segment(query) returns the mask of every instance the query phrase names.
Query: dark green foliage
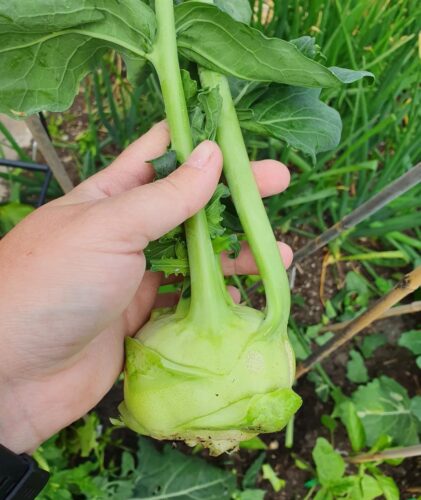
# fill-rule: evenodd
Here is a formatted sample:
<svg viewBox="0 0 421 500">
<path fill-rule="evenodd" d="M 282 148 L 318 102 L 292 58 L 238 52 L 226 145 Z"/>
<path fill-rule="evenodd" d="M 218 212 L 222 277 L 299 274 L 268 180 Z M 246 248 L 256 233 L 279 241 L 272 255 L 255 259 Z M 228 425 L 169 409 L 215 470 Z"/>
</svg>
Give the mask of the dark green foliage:
<svg viewBox="0 0 421 500">
<path fill-rule="evenodd" d="M 161 179 L 166 177 L 177 168 L 177 162 L 176 151 L 170 150 L 163 155 L 150 161 L 154 169 L 157 179 Z"/>
<path fill-rule="evenodd" d="M 270 136 L 276 139 L 281 139 L 288 145 L 311 156 L 314 162 L 318 153 L 333 149 L 338 146 L 341 136 L 342 125 L 339 113 L 325 104 L 320 99 L 320 89 L 308 89 L 296 87 L 271 85 L 263 94 L 259 89 L 256 101 L 250 103 L 250 97 L 247 98 L 248 104 L 251 108 L 249 116 L 241 121 L 242 127 L 262 135 Z M 245 107 L 241 100 L 238 105 L 242 111 Z"/>
<path fill-rule="evenodd" d="M 139 65 L 144 53 L 149 49 L 154 39 L 156 27 L 153 11 L 143 3 L 136 0 L 129 0 L 122 3 L 110 3 L 94 0 L 88 0 L 82 3 L 74 0 L 67 1 L 63 4 L 42 0 L 35 3 L 29 0 L 20 1 L 11 5 L 7 0 L 0 0 L 0 62 L 3 69 L 0 78 L 0 110 L 16 117 L 22 113 L 31 114 L 41 110 L 62 111 L 69 108 L 77 94 L 80 81 L 102 57 L 106 50 L 119 47 L 122 53 L 129 55 L 130 61 L 129 68 L 135 68 L 134 80 L 138 75 Z M 136 65 L 134 59 L 140 61 Z"/>
<path fill-rule="evenodd" d="M 188 2 L 176 7 L 176 18 L 179 50 L 183 56 L 207 68 L 243 79 L 264 82 L 275 82 L 306 87 L 337 87 L 344 83 L 350 83 L 366 76 L 372 76 L 371 73 L 339 69 L 330 70 L 304 56 L 294 44 L 278 39 L 264 38 L 260 32 L 234 20 L 228 15 L 214 6 L 197 2 Z"/>
<path fill-rule="evenodd" d="M 209 500 L 229 499 L 236 487 L 235 476 L 230 472 L 215 467 L 196 457 L 187 457 L 178 451 L 173 449 L 170 445 L 166 445 L 160 454 L 151 442 L 141 438 L 138 456 L 139 469 L 133 494 L 137 499 L 150 498 L 156 496 L 176 498 L 188 500 L 199 498 Z"/>
<path fill-rule="evenodd" d="M 358 416 L 361 420 L 364 427 L 368 446 L 372 445 L 383 435 L 387 435 L 391 437 L 395 445 L 406 446 L 419 443 L 418 433 L 419 427 L 419 421 L 417 416 L 418 400 L 412 403 L 405 388 L 389 377 L 383 376 L 369 382 L 366 386 L 362 386 L 352 395 L 352 399 L 356 407 Z M 411 409 L 414 408 L 415 412 Z"/>
</svg>

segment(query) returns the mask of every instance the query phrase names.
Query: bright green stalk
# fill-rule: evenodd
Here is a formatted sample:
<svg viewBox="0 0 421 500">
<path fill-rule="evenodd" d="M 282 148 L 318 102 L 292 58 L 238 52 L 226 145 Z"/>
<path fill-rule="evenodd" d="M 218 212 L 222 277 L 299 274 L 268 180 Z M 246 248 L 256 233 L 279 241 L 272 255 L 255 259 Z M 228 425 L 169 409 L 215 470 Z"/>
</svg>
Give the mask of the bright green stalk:
<svg viewBox="0 0 421 500">
<path fill-rule="evenodd" d="M 166 115 L 171 133 L 172 145 L 180 162 L 185 162 L 193 149 L 193 143 L 179 65 L 177 49 L 173 4 L 173 0 L 159 0 L 156 4 L 156 13 L 158 24 L 158 34 L 154 50 L 150 57 L 157 71 L 160 82 L 166 110 Z M 192 318 L 197 318 L 203 325 L 206 321 L 213 332 L 218 332 L 222 317 L 227 310 L 227 299 L 222 275 L 214 254 L 207 223 L 205 211 L 202 210 L 185 223 L 191 283 L 191 299 L 190 314 Z"/>
<path fill-rule="evenodd" d="M 288 279 L 279 251 L 278 247 L 250 166 L 249 158 L 226 77 L 212 71 L 200 69 L 200 77 L 203 86 L 213 88 L 217 87 L 222 98 L 222 109 L 220 119 L 218 124 L 217 139 L 224 156 L 224 172 L 227 179 L 232 197 L 262 278 L 265 290 L 267 303 L 264 333 L 278 332 L 281 325 L 286 336 L 286 331 L 290 307 L 290 295 Z"/>
<path fill-rule="evenodd" d="M 185 223 L 192 289 L 191 300 L 182 300 L 176 311 L 161 310 L 132 338 L 126 338 L 125 399 L 119 408 L 124 422 L 137 432 L 160 439 L 183 440 L 192 447 L 200 443 L 216 455 L 236 448 L 241 441 L 247 440 L 261 432 L 274 432 L 283 428 L 302 403 L 291 387 L 294 380 L 295 360 L 286 333 L 289 304 L 288 284 L 277 246 L 252 174 L 226 80 L 218 79 L 224 100 L 219 137 L 225 156 L 228 179 L 233 197 L 267 288 L 267 313 L 233 303 L 227 294 L 221 270 L 213 251 L 205 215 L 202 211 Z M 180 161 L 185 161 L 192 149 L 191 135 L 177 55 L 172 0 L 158 0 L 156 4 L 158 38 L 150 59 L 155 64 L 160 80 L 174 147 Z"/>
</svg>

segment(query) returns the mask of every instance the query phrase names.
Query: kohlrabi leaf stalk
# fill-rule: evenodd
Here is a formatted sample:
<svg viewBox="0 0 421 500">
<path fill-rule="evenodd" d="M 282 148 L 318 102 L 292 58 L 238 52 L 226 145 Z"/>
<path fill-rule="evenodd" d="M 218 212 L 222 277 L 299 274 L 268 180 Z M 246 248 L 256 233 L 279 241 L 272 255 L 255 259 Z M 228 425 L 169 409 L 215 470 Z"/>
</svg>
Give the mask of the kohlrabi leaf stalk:
<svg viewBox="0 0 421 500">
<path fill-rule="evenodd" d="M 128 426 L 140 433 L 159 439 L 183 440 L 192 446 L 201 443 L 215 454 L 236 448 L 239 442 L 262 432 L 274 432 L 283 428 L 302 402 L 291 389 L 295 370 L 294 357 L 286 333 L 289 308 L 289 290 L 286 276 L 275 239 L 254 180 L 226 79 L 215 73 L 201 70 L 203 85 L 217 88 L 223 99 L 223 107 L 217 137 L 225 156 L 225 171 L 235 204 L 264 281 L 267 295 L 267 307 L 265 312 L 234 304 L 226 289 L 220 263 L 213 249 L 205 214 L 203 210 L 185 223 L 190 275 L 190 296 L 182 299 L 176 311 L 156 313 L 134 338 L 126 340 L 125 401 L 120 407 L 123 419 Z M 156 2 L 158 32 L 154 47 L 149 57 L 156 69 L 161 85 L 174 150 L 180 162 L 186 161 L 193 148 L 193 143 L 178 60 L 172 0 L 160 0 Z"/>
<path fill-rule="evenodd" d="M 224 159 L 224 171 L 235 206 L 254 256 L 264 285 L 267 305 L 266 309 L 264 333 L 269 334 L 277 331 L 281 325 L 285 336 L 287 335 L 287 326 L 290 308 L 290 294 L 288 278 L 279 251 L 277 243 L 254 178 L 239 122 L 226 77 L 210 70 L 200 69 L 200 77 L 203 87 L 217 88 L 222 98 L 222 108 L 217 133 L 217 141 L 223 153 Z"/>
<path fill-rule="evenodd" d="M 178 162 L 185 162 L 193 149 L 193 142 L 179 64 L 176 41 L 173 2 L 165 0 L 156 2 L 156 14 L 159 25 L 155 46 L 150 58 L 154 65 L 159 78 L 166 111 L 166 115 L 170 130 L 172 147 L 176 151 Z M 218 316 L 223 315 L 227 308 L 226 299 L 221 292 L 224 288 L 223 278 L 216 261 L 208 229 L 205 211 L 202 210 L 185 223 L 185 228 L 189 260 L 191 296 L 190 314 L 205 323 L 218 321 Z"/>
</svg>

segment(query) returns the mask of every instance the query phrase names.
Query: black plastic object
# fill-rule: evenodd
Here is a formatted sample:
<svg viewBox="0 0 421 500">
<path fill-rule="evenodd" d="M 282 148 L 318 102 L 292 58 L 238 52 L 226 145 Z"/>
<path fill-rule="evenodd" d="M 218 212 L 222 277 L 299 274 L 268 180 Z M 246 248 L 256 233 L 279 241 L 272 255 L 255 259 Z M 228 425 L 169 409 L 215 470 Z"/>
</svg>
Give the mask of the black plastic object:
<svg viewBox="0 0 421 500">
<path fill-rule="evenodd" d="M 36 204 L 36 207 L 40 207 L 45 203 L 48 189 L 52 178 L 52 173 L 48 165 L 26 162 L 22 161 L 10 160 L 0 158 L 0 166 L 4 166 L 10 168 L 18 168 L 23 170 L 39 172 L 45 172 L 45 179 L 41 189 L 41 191 Z M 49 136 L 51 138 L 44 115 L 41 112 L 39 115 L 44 128 Z"/>
<path fill-rule="evenodd" d="M 34 500 L 47 483 L 49 476 L 48 472 L 38 467 L 37 463 L 29 456 L 25 454 L 17 455 L 0 444 L 0 500 Z"/>
</svg>

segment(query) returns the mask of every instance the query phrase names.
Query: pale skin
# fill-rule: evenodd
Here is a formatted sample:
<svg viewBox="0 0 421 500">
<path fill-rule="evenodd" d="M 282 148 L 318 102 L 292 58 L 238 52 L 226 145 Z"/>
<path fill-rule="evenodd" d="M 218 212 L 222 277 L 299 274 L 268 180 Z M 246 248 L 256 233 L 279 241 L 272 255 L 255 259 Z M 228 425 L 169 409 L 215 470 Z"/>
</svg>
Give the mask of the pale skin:
<svg viewBox="0 0 421 500">
<path fill-rule="evenodd" d="M 10 232 L 0 243 L 0 443 L 17 453 L 31 452 L 46 439 L 82 416 L 97 404 L 113 385 L 122 370 L 124 354 L 124 338 L 135 334 L 147 320 L 153 307 L 173 305 L 178 298 L 173 295 L 157 295 L 163 280 L 162 274 L 147 271 L 143 251 L 150 241 L 155 240 L 200 210 L 209 200 L 220 178 L 222 167 L 222 155 L 216 143 L 207 141 L 198 146 L 186 163 L 165 179 L 153 182 L 153 169 L 148 161 L 165 153 L 170 141 L 167 125 L 162 121 L 130 146 L 107 168 L 81 184 L 71 192 L 37 210 Z M 282 192 L 289 185 L 289 172 L 285 166 L 272 160 L 251 163 L 262 197 Z M 244 245 L 238 259 L 232 260 L 225 255 L 221 257 L 225 274 L 258 274 L 250 250 Z M 292 250 L 280 242 L 279 247 L 286 267 L 292 262 Z M 239 291 L 230 289 L 235 301 L 239 301 Z"/>
</svg>

